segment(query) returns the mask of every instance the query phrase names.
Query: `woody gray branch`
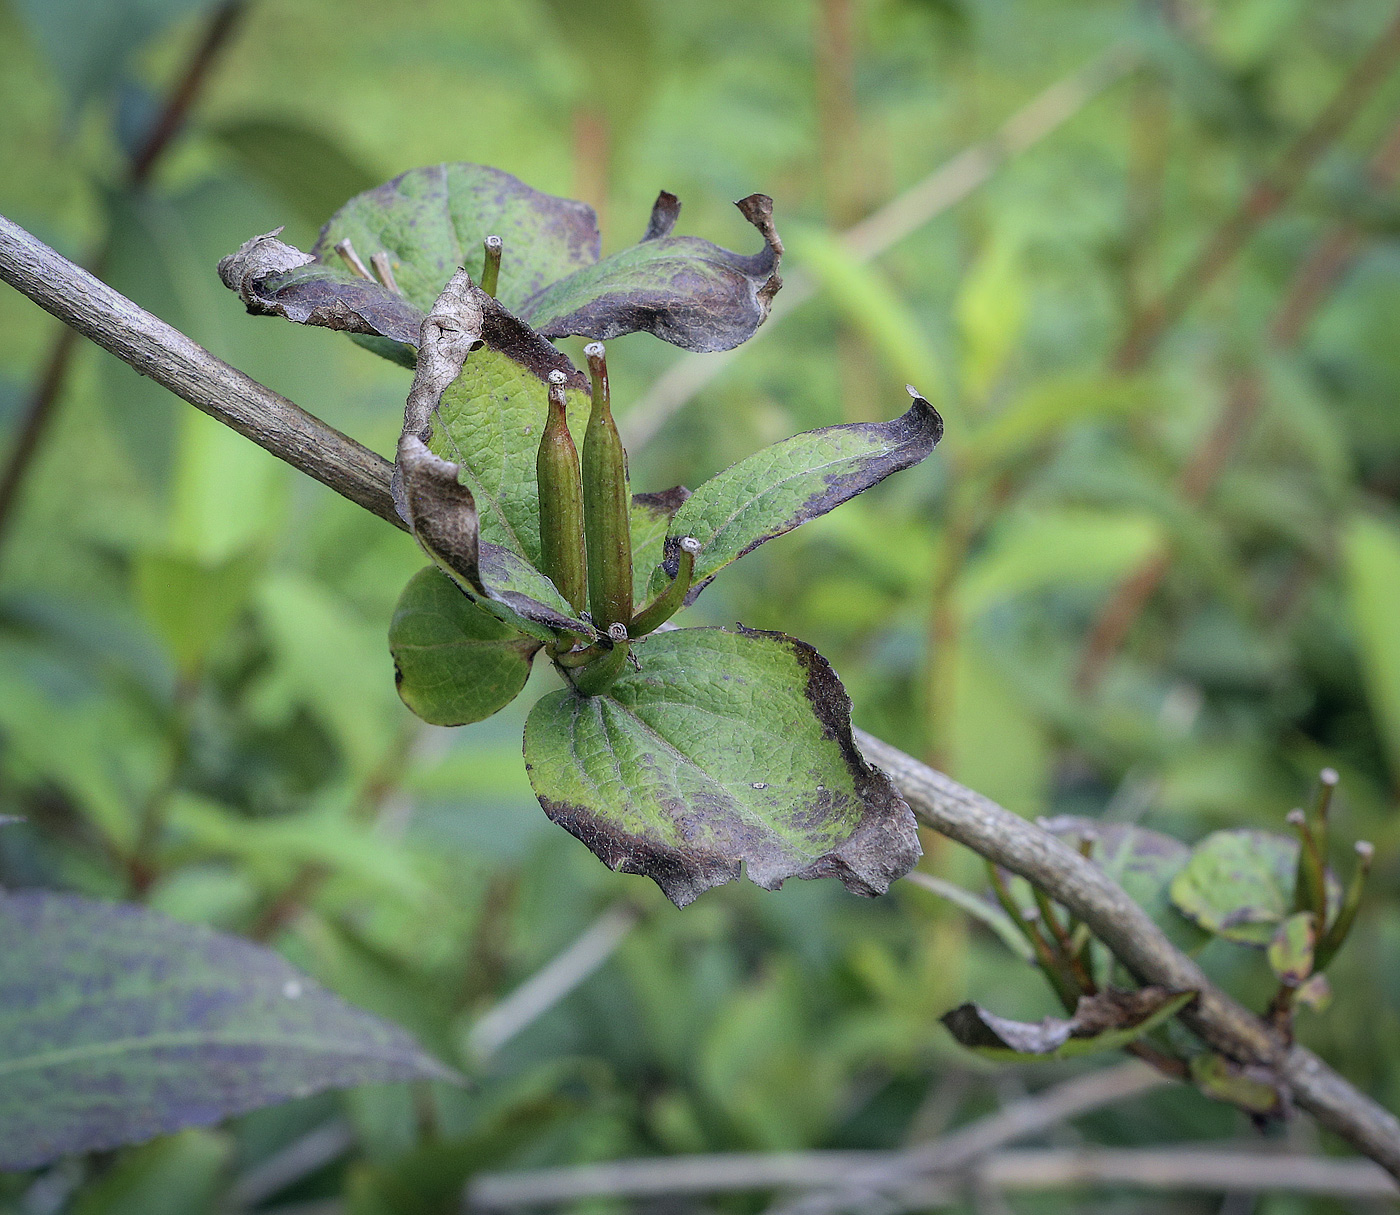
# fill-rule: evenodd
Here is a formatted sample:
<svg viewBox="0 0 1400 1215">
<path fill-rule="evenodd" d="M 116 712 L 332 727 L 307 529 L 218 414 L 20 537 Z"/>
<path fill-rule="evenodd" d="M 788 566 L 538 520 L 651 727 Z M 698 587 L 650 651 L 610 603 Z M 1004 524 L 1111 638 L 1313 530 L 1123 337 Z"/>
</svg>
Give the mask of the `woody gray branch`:
<svg viewBox="0 0 1400 1215">
<path fill-rule="evenodd" d="M 1183 1019 L 1212 1047 L 1240 1062 L 1266 1065 L 1295 1103 L 1400 1179 L 1400 1121 L 1303 1048 L 1287 1044 L 1257 1017 L 1212 984 L 1196 964 L 1173 947 L 1158 927 L 1102 870 L 1046 832 L 869 734 L 856 735 L 869 760 L 886 770 L 921 820 L 1004 868 L 1026 878 L 1081 919 L 1141 982 L 1197 991 L 1200 997 Z M 390 463 L 238 371 L 81 269 L 8 220 L 0 216 L 0 277 L 57 317 L 149 377 L 280 458 L 396 526 L 403 527 L 390 495 Z"/>
</svg>

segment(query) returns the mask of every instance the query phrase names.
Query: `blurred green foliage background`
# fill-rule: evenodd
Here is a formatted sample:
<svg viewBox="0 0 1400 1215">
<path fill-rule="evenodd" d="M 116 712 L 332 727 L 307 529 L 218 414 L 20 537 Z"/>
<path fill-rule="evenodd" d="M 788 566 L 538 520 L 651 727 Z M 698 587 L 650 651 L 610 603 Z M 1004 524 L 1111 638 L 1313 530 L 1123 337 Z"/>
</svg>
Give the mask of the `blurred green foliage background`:
<svg viewBox="0 0 1400 1215">
<path fill-rule="evenodd" d="M 1301 1021 L 1301 1038 L 1393 1109 L 1400 1106 L 1400 243 L 1395 171 L 1400 72 L 1380 71 L 1345 129 L 1139 366 L 1114 351 L 1335 94 L 1395 14 L 1383 0 L 1163 0 L 774 0 L 770 2 L 250 0 L 182 131 L 144 188 L 127 186 L 129 159 L 210 18 L 197 0 L 7 0 L 0 4 L 0 210 L 75 260 L 105 248 L 106 281 L 216 353 L 381 452 L 391 452 L 409 377 L 336 335 L 248 317 L 212 271 L 217 258 L 279 223 L 300 247 L 347 196 L 420 164 L 472 159 L 599 208 L 607 252 L 637 239 L 660 187 L 684 199 L 681 230 L 747 250 L 753 235 L 728 201 L 757 190 L 773 195 L 791 271 L 817 288 L 660 426 L 656 379 L 685 356 L 643 334 L 611 344 L 614 396 L 624 433 L 653 435 L 631 452 L 635 489 L 693 484 L 763 444 L 821 424 L 896 416 L 908 378 L 946 412 L 949 439 L 927 463 L 749 558 L 692 609 L 693 620 L 783 629 L 818 645 L 846 681 L 859 723 L 1026 816 L 1073 813 L 1152 826 L 1191 840 L 1224 825 L 1277 827 L 1325 763 L 1341 771 L 1343 834 L 1377 842 L 1371 901 L 1334 973 L 1335 1004 Z M 404 1025 L 480 1080 L 473 1090 L 385 1088 L 315 1098 L 48 1175 L 0 1180 L 0 1211 L 214 1211 L 256 1167 L 319 1128 L 344 1131 L 338 1151 L 257 1200 L 265 1210 L 444 1211 L 470 1171 L 699 1151 L 899 1146 L 1075 1069 L 989 1070 L 958 1054 L 936 1017 L 967 997 L 1014 1016 L 1051 1012 L 1049 990 L 978 924 L 909 882 L 869 904 L 824 881 L 769 894 L 735 884 L 678 913 L 644 880 L 613 875 L 538 811 L 519 757 L 528 694 L 491 722 L 451 732 L 419 724 L 396 699 L 385 634 L 395 596 L 424 559 L 407 537 L 306 480 L 93 348 L 79 347 L 55 416 L 0 533 L 0 810 L 0 883 L 142 899 L 171 915 L 268 940 L 339 993 Z M 1133 63 L 1057 129 L 871 263 L 860 262 L 838 236 L 1124 39 Z M 640 918 L 599 973 L 485 1059 L 473 1053 L 472 1025 L 605 912 L 624 904 Z M 1246 1135 L 1244 1116 L 1178 1088 L 1078 1124 L 1093 1143 L 1151 1144 Z M 0 457 L 14 443 L 58 326 L 8 288 L 0 294 Z M 1257 955 L 1214 943 L 1205 964 L 1258 1007 L 1270 988 Z M 977 888 L 979 861 L 929 837 L 925 870 Z M 1147 1210 L 1137 1199 L 1038 1200 L 1034 1210 Z M 1341 254 L 1315 300 L 1306 295 L 1330 249 Z M 1343 1208 L 1271 1198 L 1258 1211 Z M 1152 1210 L 1215 1209 L 1161 1198 Z"/>
</svg>

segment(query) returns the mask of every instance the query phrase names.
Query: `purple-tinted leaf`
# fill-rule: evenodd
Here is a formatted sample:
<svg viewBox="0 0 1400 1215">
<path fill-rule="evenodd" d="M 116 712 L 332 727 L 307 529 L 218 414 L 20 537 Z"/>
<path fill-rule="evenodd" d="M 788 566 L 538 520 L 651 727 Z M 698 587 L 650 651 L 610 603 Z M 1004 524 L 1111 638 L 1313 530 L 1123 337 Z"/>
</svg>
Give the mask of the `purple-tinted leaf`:
<svg viewBox="0 0 1400 1215">
<path fill-rule="evenodd" d="M 875 485 L 889 475 L 918 463 L 930 454 L 944 432 L 940 414 L 910 386 L 913 405 L 904 415 L 889 422 L 845 424 L 803 433 L 773 445 L 734 464 L 698 488 L 675 513 L 668 530 L 663 571 L 653 576 L 652 590 L 657 590 L 678 572 L 681 539 L 689 535 L 701 543 L 687 602 L 692 602 L 718 570 L 767 541 L 829 511 Z"/>
<path fill-rule="evenodd" d="M 641 242 L 547 286 L 522 304 L 520 315 L 548 338 L 578 335 L 603 340 L 643 330 L 690 351 L 711 352 L 731 349 L 749 338 L 766 318 L 781 282 L 778 272 L 783 247 L 772 222 L 772 199 L 756 193 L 735 204 L 763 238 L 763 248 L 753 256 L 732 252 L 699 238 L 670 235 L 681 206 L 673 194 L 661 192 Z"/>
<path fill-rule="evenodd" d="M 182 924 L 138 907 L 31 890 L 0 898 L 0 1169 L 30 1169 L 69 1153 L 111 1148 L 334 1087 L 452 1076 L 398 1028 L 344 1002 L 301 974 L 273 951 L 208 929 Z"/>
<path fill-rule="evenodd" d="M 601 248 L 595 213 L 587 204 L 538 192 L 502 170 L 469 163 L 447 163 L 411 170 L 381 186 L 350 199 L 326 223 L 312 252 L 326 263 L 337 257 L 333 246 L 348 238 L 365 261 L 378 252 L 386 253 L 397 285 L 407 300 L 426 313 L 456 269 L 463 267 L 479 283 L 484 260 L 483 241 L 487 235 L 499 235 L 505 244 L 496 296 L 507 309 L 518 314 L 525 301 L 552 283 L 596 262 Z"/>
<path fill-rule="evenodd" d="M 809 646 L 789 636 L 743 629 L 700 628 L 658 632 L 632 644 L 640 669 L 626 669 L 605 695 L 588 697 L 566 690 L 545 695 L 532 710 L 525 731 L 525 756 L 532 786 L 548 816 L 579 838 L 612 869 L 650 876 L 678 907 L 740 874 L 741 865 L 758 886 L 774 890 L 789 878 L 837 877 L 855 894 L 878 895 L 916 863 L 921 851 L 912 814 L 884 773 L 867 765 L 852 741 L 849 699 L 831 667 Z"/>
<path fill-rule="evenodd" d="M 1168 1020 L 1194 998 L 1196 993 L 1174 991 L 1160 987 L 1147 987 L 1132 991 L 1109 988 L 1093 996 L 1081 996 L 1072 1019 L 1048 1017 L 1037 1023 L 1018 1022 L 997 1016 L 969 1002 L 940 1018 L 959 1044 L 987 1058 L 1003 1061 L 1025 1061 L 1048 1058 L 1066 1058 L 1105 1050 L 1120 1049 Z"/>
</svg>

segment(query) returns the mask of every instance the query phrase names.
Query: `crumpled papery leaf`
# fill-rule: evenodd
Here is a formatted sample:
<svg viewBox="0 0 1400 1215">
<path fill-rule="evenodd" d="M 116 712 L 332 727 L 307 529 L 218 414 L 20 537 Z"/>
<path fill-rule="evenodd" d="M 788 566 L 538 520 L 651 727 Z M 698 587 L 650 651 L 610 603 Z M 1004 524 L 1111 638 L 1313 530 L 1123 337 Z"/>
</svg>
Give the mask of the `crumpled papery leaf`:
<svg viewBox="0 0 1400 1215">
<path fill-rule="evenodd" d="M 970 1002 L 945 1014 L 941 1019 L 958 1043 L 984 1057 L 1002 1061 L 1023 1061 L 1051 1058 L 1064 1058 L 1123 1047 L 1162 1024 L 1195 998 L 1196 993 L 1151 986 L 1132 991 L 1109 988 L 1093 996 L 1081 996 L 1072 1019 L 1048 1017 L 1037 1023 L 1018 1022 L 997 1016 Z"/>
<path fill-rule="evenodd" d="M 204 1125 L 278 1101 L 357 1084 L 452 1078 L 452 1073 L 424 1053 L 402 1030 L 346 1003 L 294 969 L 274 951 L 244 940 L 174 921 L 144 908 L 39 891 L 0 895 L 0 959 L 0 1170 L 28 1170 L 71 1153 L 110 1149 L 187 1127 Z"/>
<path fill-rule="evenodd" d="M 855 894 L 878 895 L 915 864 L 921 852 L 912 812 L 884 773 L 868 765 L 852 741 L 849 699 L 831 667 L 810 646 L 789 636 L 740 628 L 663 630 L 632 644 L 641 669 L 625 671 L 605 695 L 584 697 L 568 689 L 543 696 L 530 713 L 525 732 L 525 759 L 532 786 L 547 815 L 581 840 L 613 870 L 650 876 L 676 905 L 685 906 L 705 890 L 737 878 L 743 865 L 756 885 L 774 890 L 789 878 L 838 877 Z"/>
</svg>

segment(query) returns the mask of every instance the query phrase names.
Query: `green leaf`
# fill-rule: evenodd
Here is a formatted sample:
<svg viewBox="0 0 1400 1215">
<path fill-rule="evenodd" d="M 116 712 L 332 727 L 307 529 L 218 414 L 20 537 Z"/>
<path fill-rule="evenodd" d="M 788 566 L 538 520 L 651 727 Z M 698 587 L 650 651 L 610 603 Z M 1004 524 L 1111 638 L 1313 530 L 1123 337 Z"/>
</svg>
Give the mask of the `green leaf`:
<svg viewBox="0 0 1400 1215">
<path fill-rule="evenodd" d="M 348 198 L 373 187 L 380 176 L 364 166 L 329 134 L 289 118 L 261 116 L 231 120 L 214 126 L 208 133 L 232 154 L 244 171 L 292 205 L 301 219 L 317 227 Z"/>
<path fill-rule="evenodd" d="M 214 564 L 169 551 L 138 553 L 134 565 L 134 590 L 145 617 L 170 648 L 170 652 L 182 674 L 197 672 L 210 650 L 232 626 L 248 602 L 259 563 L 246 553 Z"/>
<path fill-rule="evenodd" d="M 664 572 L 653 575 L 652 590 L 659 589 L 679 570 L 679 540 L 691 535 L 703 546 L 695 561 L 694 584 L 686 602 L 692 602 L 717 571 L 765 542 L 831 510 L 891 475 L 924 459 L 941 438 L 943 426 L 939 413 L 910 387 L 913 404 L 907 413 L 889 422 L 839 425 L 800 434 L 739 461 L 697 489 L 674 515 L 666 538 Z"/>
<path fill-rule="evenodd" d="M 409 302 L 426 314 L 457 267 L 465 267 L 475 283 L 480 281 L 484 262 L 483 241 L 487 235 L 500 235 L 505 243 L 496 298 L 509 310 L 519 314 L 525 301 L 555 281 L 597 262 L 601 241 L 593 209 L 586 204 L 538 192 L 502 170 L 469 163 L 447 163 L 411 170 L 378 187 L 348 200 L 327 222 L 312 252 L 324 263 L 336 263 L 335 243 L 349 238 L 365 263 L 375 252 L 387 252 L 396 283 Z"/>
<path fill-rule="evenodd" d="M 1347 596 L 1361 660 L 1360 665 L 1365 686 L 1385 748 L 1393 779 L 1400 781 L 1400 610 L 1400 528 L 1374 517 L 1357 514 L 1347 524 L 1343 534 Z"/>
<path fill-rule="evenodd" d="M 679 907 L 712 887 L 738 878 L 743 863 L 756 885 L 775 890 L 787 878 L 839 877 L 856 894 L 876 895 L 911 868 L 921 853 L 912 815 L 885 775 L 864 762 L 851 739 L 849 699 L 830 666 L 809 646 L 788 636 L 739 628 L 666 631 L 633 644 L 641 669 L 625 671 L 605 696 L 586 698 L 567 690 L 544 696 L 530 713 L 525 732 L 526 765 L 536 794 L 549 817 L 582 840 L 612 869 L 649 875 Z"/>
<path fill-rule="evenodd" d="M 1227 830 L 1213 833 L 1194 847 L 1189 860 L 1171 882 L 1170 895 L 1175 906 L 1197 925 L 1225 939 L 1262 948 L 1269 946 L 1280 924 L 1292 913 L 1299 845 L 1297 839 L 1253 830 Z M 1328 877 L 1329 907 L 1340 904 L 1340 888 L 1329 872 Z"/>
<path fill-rule="evenodd" d="M 1087 831 L 1093 840 L 1089 857 L 1137 902 L 1180 948 L 1191 949 L 1200 948 L 1209 937 L 1181 914 L 1170 901 L 1171 882 L 1189 861 L 1191 850 L 1188 845 L 1164 833 L 1123 823 L 1102 823 L 1096 820 L 1065 816 L 1045 822 L 1045 828 L 1070 843 L 1077 843 Z M 1028 897 L 1025 902 L 1028 909 L 1033 904 Z"/>
<path fill-rule="evenodd" d="M 1267 948 L 1267 957 L 1270 967 L 1283 985 L 1295 988 L 1300 987 L 1309 977 L 1313 969 L 1315 948 L 1317 942 L 1316 919 L 1312 912 L 1300 912 L 1287 917 L 1281 922 Z"/>
<path fill-rule="evenodd" d="M 1109 988 L 1093 996 L 1081 996 L 1072 1019 L 1047 1017 L 1038 1023 L 1019 1022 L 1000 1017 L 971 1002 L 960 1006 L 941 1017 L 943 1024 L 960 1044 L 985 1058 L 1009 1063 L 1068 1058 L 1125 1047 L 1164 1023 L 1197 996 L 1194 991 L 1181 992 L 1159 987 L 1146 987 L 1132 992 Z"/>
<path fill-rule="evenodd" d="M 71 1210 L 73 1215 L 200 1215 L 213 1209 L 235 1146 L 230 1136 L 191 1129 L 158 1140 L 123 1155 L 93 1186 L 85 1187 Z"/>
<path fill-rule="evenodd" d="M 452 726 L 483 720 L 506 706 L 521 692 L 529 676 L 532 660 L 542 642 L 513 628 L 471 601 L 450 577 L 433 566 L 417 573 L 400 596 L 388 634 L 399 693 L 405 704 L 419 717 L 435 725 Z"/>
<path fill-rule="evenodd" d="M 633 560 L 634 604 L 644 605 L 649 598 L 652 577 L 663 561 L 665 539 L 672 517 L 690 495 L 690 491 L 681 485 L 668 490 L 633 495 L 630 516 L 630 531 Z"/>
<path fill-rule="evenodd" d="M 356 1084 L 452 1076 L 397 1028 L 352 1007 L 297 972 L 274 952 L 241 940 L 176 922 L 142 908 L 27 890 L 0 897 L 0 1123 L 0 1169 L 30 1169 L 72 1152 L 102 1150 L 220 1119 L 292 1097 Z"/>
<path fill-rule="evenodd" d="M 1258 1116 L 1281 1115 L 1285 1110 L 1282 1094 L 1266 1067 L 1241 1065 L 1219 1054 L 1205 1053 L 1193 1057 L 1190 1061 L 1191 1080 L 1207 1096 L 1236 1106 Z"/>
<path fill-rule="evenodd" d="M 681 210 L 678 198 L 664 191 L 658 197 L 641 242 L 544 288 L 524 303 L 519 314 L 546 337 L 582 336 L 602 340 L 644 330 L 689 351 L 714 352 L 732 349 L 748 339 L 766 318 L 781 283 L 778 272 L 783 247 L 772 224 L 772 199 L 756 193 L 735 204 L 764 238 L 764 247 L 757 255 L 739 255 L 702 239 L 669 235 Z"/>
</svg>

